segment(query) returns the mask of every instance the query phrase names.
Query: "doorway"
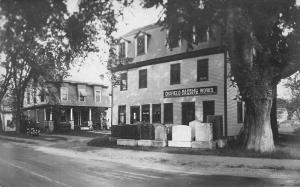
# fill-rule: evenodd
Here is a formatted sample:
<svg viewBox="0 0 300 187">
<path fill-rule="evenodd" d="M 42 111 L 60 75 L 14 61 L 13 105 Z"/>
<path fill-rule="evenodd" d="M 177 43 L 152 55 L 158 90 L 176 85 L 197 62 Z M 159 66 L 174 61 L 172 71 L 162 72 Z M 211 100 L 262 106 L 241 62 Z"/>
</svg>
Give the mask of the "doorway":
<svg viewBox="0 0 300 187">
<path fill-rule="evenodd" d="M 130 123 L 132 124 L 136 122 L 140 121 L 140 106 L 131 106 L 130 109 Z"/>
<path fill-rule="evenodd" d="M 203 122 L 207 122 L 207 116 L 210 115 L 215 115 L 215 101 L 203 101 Z"/>
<path fill-rule="evenodd" d="M 182 124 L 184 125 L 188 125 L 189 123 L 190 122 L 195 120 L 195 103 L 193 102 L 183 102 L 182 105 Z"/>
</svg>

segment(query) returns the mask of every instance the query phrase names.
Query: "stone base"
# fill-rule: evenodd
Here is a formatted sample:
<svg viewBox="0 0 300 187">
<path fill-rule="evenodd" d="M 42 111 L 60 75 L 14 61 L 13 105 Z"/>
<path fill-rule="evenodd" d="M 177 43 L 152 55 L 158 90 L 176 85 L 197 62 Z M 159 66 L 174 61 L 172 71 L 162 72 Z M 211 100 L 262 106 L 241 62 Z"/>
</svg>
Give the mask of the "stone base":
<svg viewBox="0 0 300 187">
<path fill-rule="evenodd" d="M 117 145 L 130 146 L 137 146 L 138 145 L 138 141 L 133 139 L 117 139 Z"/>
<path fill-rule="evenodd" d="M 165 147 L 167 146 L 167 142 L 165 141 L 148 140 L 137 140 L 137 142 L 138 146 L 142 146 L 153 147 Z"/>
<path fill-rule="evenodd" d="M 193 141 L 191 144 L 192 148 L 196 148 L 209 149 L 215 149 L 216 147 L 216 142 L 214 141 Z"/>
<path fill-rule="evenodd" d="M 153 146 L 156 147 L 166 147 L 167 145 L 167 141 L 153 140 Z"/>
<path fill-rule="evenodd" d="M 168 146 L 171 147 L 191 147 L 191 141 L 168 141 Z"/>
</svg>

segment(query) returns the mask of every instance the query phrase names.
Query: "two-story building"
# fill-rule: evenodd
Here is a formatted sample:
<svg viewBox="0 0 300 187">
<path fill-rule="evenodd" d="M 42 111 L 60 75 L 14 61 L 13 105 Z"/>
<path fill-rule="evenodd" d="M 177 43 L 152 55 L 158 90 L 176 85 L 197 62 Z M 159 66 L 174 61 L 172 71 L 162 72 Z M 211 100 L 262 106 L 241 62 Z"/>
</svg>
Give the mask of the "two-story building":
<svg viewBox="0 0 300 187">
<path fill-rule="evenodd" d="M 205 122 L 208 115 L 221 115 L 223 120 L 223 136 L 234 136 L 238 134 L 243 123 L 243 104 L 235 98 L 238 93 L 238 89 L 232 86 L 229 76 L 230 68 L 226 53 L 220 46 L 219 40 L 218 36 L 212 36 L 208 31 L 206 36 L 202 39 L 200 43 L 190 48 L 185 40 L 181 39 L 170 48 L 166 42 L 167 30 L 163 30 L 158 25 L 154 24 L 131 31 L 120 38 L 118 49 L 120 63 L 112 67 L 112 72 L 116 74 L 120 79 L 120 85 L 113 88 L 112 101 L 112 125 L 125 124 L 132 124 L 137 121 L 143 121 L 151 123 L 176 124 L 181 124 L 188 125 L 189 122 L 196 119 Z M 127 63 L 122 63 L 124 58 L 127 59 Z"/>
<path fill-rule="evenodd" d="M 12 105 L 13 101 L 12 97 L 10 97 L 6 94 L 2 100 L 0 104 L 0 114 L 1 122 L 0 120 L 1 126 L 1 130 L 5 132 L 12 131 L 16 131 L 16 125 L 14 120 L 13 115 Z"/>
<path fill-rule="evenodd" d="M 70 81 L 64 81 L 60 82 L 48 82 L 45 86 L 37 87 L 28 86 L 24 98 L 24 105 L 23 110 L 26 117 L 38 123 L 41 129 L 49 128 L 54 123 L 54 129 L 60 130 L 68 128 L 73 130 L 77 128 L 90 127 L 94 124 L 98 123 L 103 125 L 104 121 L 110 120 L 110 116 L 106 115 L 110 107 L 110 101 L 108 87 L 104 85 L 84 82 Z"/>
</svg>

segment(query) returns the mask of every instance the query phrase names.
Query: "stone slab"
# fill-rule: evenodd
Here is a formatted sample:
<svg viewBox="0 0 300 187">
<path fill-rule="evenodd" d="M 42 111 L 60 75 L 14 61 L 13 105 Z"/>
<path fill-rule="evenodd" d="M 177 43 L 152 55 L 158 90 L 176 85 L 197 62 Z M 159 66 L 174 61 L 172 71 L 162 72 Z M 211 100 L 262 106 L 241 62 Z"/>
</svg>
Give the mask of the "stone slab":
<svg viewBox="0 0 300 187">
<path fill-rule="evenodd" d="M 212 141 L 213 139 L 213 125 L 210 123 L 199 123 L 194 126 L 195 130 L 195 141 Z"/>
<path fill-rule="evenodd" d="M 155 128 L 155 140 L 160 141 L 166 141 L 167 139 L 167 128 L 163 125 L 156 125 Z"/>
<path fill-rule="evenodd" d="M 195 140 L 195 133 L 196 127 L 195 126 L 202 123 L 200 122 L 202 121 L 196 120 L 189 122 L 189 126 L 191 127 L 191 136 L 192 140 Z"/>
<path fill-rule="evenodd" d="M 167 141 L 163 141 L 153 140 L 153 147 L 164 147 L 168 146 L 167 143 Z"/>
<path fill-rule="evenodd" d="M 137 145 L 140 146 L 145 146 L 149 147 L 153 146 L 153 140 L 137 140 Z"/>
<path fill-rule="evenodd" d="M 130 146 L 137 146 L 138 144 L 137 140 L 131 139 L 117 139 L 117 145 Z"/>
<path fill-rule="evenodd" d="M 173 141 L 168 141 L 168 146 L 171 147 L 191 147 L 191 141 L 175 141 L 171 140 Z"/>
<path fill-rule="evenodd" d="M 191 127 L 184 125 L 177 125 L 172 127 L 172 141 L 179 141 L 188 142 L 192 140 L 191 135 Z"/>
<path fill-rule="evenodd" d="M 139 146 L 154 147 L 166 147 L 167 145 L 167 141 L 163 141 L 149 140 L 137 140 L 137 145 Z"/>
<path fill-rule="evenodd" d="M 194 148 L 209 149 L 215 149 L 216 147 L 216 142 L 214 141 L 194 141 L 191 143 L 191 147 Z"/>
</svg>

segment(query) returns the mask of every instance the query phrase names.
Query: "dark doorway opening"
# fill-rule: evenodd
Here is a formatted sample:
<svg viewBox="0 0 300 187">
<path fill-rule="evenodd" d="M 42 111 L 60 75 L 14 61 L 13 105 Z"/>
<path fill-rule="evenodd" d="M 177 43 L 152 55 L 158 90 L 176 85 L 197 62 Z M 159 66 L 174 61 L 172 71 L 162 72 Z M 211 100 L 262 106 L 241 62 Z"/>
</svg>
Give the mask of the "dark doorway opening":
<svg viewBox="0 0 300 187">
<path fill-rule="evenodd" d="M 188 125 L 191 121 L 195 120 L 195 103 L 193 102 L 183 102 L 182 105 L 182 124 L 184 125 Z"/>
<path fill-rule="evenodd" d="M 130 109 L 131 113 L 130 111 L 130 116 L 131 122 L 130 120 L 131 124 L 132 124 L 136 122 L 140 121 L 140 107 L 138 106 L 131 106 Z"/>
<path fill-rule="evenodd" d="M 203 122 L 207 122 L 207 116 L 210 115 L 215 115 L 215 101 L 203 101 Z"/>
</svg>

